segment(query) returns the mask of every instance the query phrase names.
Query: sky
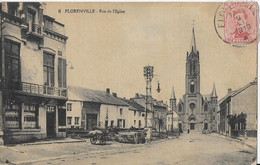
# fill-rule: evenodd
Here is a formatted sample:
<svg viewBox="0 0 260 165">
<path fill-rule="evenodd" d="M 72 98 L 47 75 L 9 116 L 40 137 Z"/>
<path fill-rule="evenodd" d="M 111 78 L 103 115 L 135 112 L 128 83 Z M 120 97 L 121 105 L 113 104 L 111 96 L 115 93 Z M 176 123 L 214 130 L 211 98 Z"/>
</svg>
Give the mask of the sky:
<svg viewBox="0 0 260 165">
<path fill-rule="evenodd" d="M 219 99 L 226 95 L 228 88 L 237 89 L 254 80 L 257 74 L 257 43 L 248 44 L 242 47 L 235 47 L 229 44 L 224 43 L 218 36 L 214 27 L 214 15 L 218 7 L 219 3 L 67 3 L 54 3 L 48 2 L 46 8 L 46 13 L 65 25 L 67 38 L 66 54 L 68 61 L 68 67 L 71 63 L 75 69 L 68 68 L 68 84 L 92 89 L 103 90 L 107 88 L 116 93 L 120 97 L 130 98 L 135 96 L 135 93 L 141 93 L 145 94 L 145 80 L 143 76 L 143 67 L 147 65 L 153 65 L 156 75 L 153 79 L 153 97 L 159 100 L 169 101 L 171 94 L 172 87 L 174 86 L 175 94 L 178 100 L 182 97 L 185 92 L 185 64 L 187 50 L 190 52 L 193 23 L 194 24 L 196 39 L 196 45 L 197 49 L 200 53 L 200 70 L 201 94 L 210 94 L 215 83 Z M 81 9 L 110 10 L 117 9 L 126 12 L 121 14 L 109 13 L 64 13 L 66 9 Z M 161 92 L 157 94 L 156 90 L 158 81 L 160 82 Z M 57 13 L 60 8 L 62 13 Z"/>
</svg>

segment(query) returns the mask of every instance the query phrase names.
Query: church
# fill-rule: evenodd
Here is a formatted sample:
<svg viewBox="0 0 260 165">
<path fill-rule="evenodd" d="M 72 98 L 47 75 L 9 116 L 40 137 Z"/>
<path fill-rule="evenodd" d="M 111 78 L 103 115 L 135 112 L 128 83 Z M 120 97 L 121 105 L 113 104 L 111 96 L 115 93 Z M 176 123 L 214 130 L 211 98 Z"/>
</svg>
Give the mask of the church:
<svg viewBox="0 0 260 165">
<path fill-rule="evenodd" d="M 213 86 L 212 92 L 206 95 L 202 95 L 200 91 L 200 63 L 199 52 L 196 47 L 195 33 L 193 27 L 192 32 L 192 37 L 191 48 L 190 52 L 187 52 L 186 63 L 185 89 L 185 93 L 176 106 L 176 98 L 173 90 L 171 95 L 170 102 L 172 109 L 176 111 L 179 115 L 178 124 L 179 129 L 186 132 L 189 128 L 190 131 L 203 131 L 201 130 L 217 131 L 217 117 L 218 97 L 216 91 L 215 83 Z"/>
</svg>

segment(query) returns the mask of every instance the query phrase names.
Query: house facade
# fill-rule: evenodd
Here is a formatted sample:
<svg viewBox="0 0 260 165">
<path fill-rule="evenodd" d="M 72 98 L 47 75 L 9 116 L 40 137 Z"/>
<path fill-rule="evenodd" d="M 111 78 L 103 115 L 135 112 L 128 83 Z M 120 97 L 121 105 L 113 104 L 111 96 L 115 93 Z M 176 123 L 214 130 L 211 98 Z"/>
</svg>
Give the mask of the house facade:
<svg viewBox="0 0 260 165">
<path fill-rule="evenodd" d="M 246 123 L 245 127 L 241 127 L 241 123 L 237 123 L 235 129 L 236 131 L 240 131 L 240 130 L 248 132 L 248 136 L 256 136 L 257 128 L 257 79 L 254 80 L 243 87 L 237 90 L 233 91 L 230 89 L 228 89 L 228 94 L 222 98 L 219 102 L 219 108 L 220 120 L 219 133 L 225 135 L 231 136 L 231 128 L 228 123 L 228 119 L 227 116 L 230 115 L 234 115 L 234 114 L 238 115 L 242 113 L 246 114 Z"/>
<path fill-rule="evenodd" d="M 145 107 L 144 107 L 141 105 L 137 103 L 132 100 L 128 100 L 124 99 L 124 101 L 126 101 L 129 105 L 129 112 L 128 117 L 127 121 L 128 119 L 128 124 L 130 127 L 139 128 L 144 128 L 145 124 Z"/>
<path fill-rule="evenodd" d="M 147 105 L 147 113 L 151 113 L 152 127 L 157 129 L 158 130 L 166 130 L 166 118 L 168 109 L 168 105 L 164 103 L 162 102 L 164 101 L 157 101 L 156 99 L 152 98 L 152 107 L 151 105 Z M 138 104 L 144 107 L 146 107 L 146 102 L 145 95 L 139 94 L 140 93 L 136 93 L 135 97 L 134 97 L 129 100 L 132 100 Z"/>
<path fill-rule="evenodd" d="M 66 137 L 66 103 L 67 99 L 66 66 L 66 42 L 68 38 L 65 34 L 65 29 L 64 25 L 45 13 L 46 4 L 37 2 L 3 2 L 1 17 L 2 22 L 1 37 L 1 43 L 2 47 L 1 52 L 1 84 L 0 95 L 1 127 L 3 131 L 3 136 L 5 144 L 12 143 L 18 143 L 28 141 L 35 139 L 43 139 L 49 137 Z"/>
<path fill-rule="evenodd" d="M 106 91 L 93 90 L 91 89 L 76 87 L 69 87 L 69 100 L 67 103 L 67 112 L 70 105 L 72 108 L 72 113 L 67 113 L 67 123 L 67 127 L 70 128 L 73 126 L 73 119 L 74 119 L 74 123 L 79 117 L 79 125 L 74 125 L 79 127 L 81 129 L 88 130 L 88 131 L 92 130 L 96 127 L 104 128 L 109 127 L 130 128 L 132 125 L 128 122 L 128 118 L 132 111 L 129 111 L 129 104 L 116 96 L 115 94 L 110 94 L 110 89 L 106 89 Z"/>
</svg>

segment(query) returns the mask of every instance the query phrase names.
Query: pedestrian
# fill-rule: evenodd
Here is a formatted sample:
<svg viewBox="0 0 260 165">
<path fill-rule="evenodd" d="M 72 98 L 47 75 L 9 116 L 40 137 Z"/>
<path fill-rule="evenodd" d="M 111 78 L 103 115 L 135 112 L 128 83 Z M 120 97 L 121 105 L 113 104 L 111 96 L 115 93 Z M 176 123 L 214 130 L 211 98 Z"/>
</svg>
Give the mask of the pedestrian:
<svg viewBox="0 0 260 165">
<path fill-rule="evenodd" d="M 188 128 L 188 135 L 190 131 Z"/>
</svg>

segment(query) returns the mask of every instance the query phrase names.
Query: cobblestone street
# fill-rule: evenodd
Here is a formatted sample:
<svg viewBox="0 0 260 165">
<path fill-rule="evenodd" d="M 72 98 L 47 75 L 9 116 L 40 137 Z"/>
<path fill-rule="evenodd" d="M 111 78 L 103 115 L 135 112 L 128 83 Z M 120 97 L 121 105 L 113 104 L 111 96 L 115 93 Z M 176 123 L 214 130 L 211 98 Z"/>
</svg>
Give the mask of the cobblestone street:
<svg viewBox="0 0 260 165">
<path fill-rule="evenodd" d="M 199 133 L 193 132 L 189 134 L 182 134 L 179 139 L 164 139 L 144 144 L 126 144 L 114 142 L 109 143 L 103 146 L 99 145 L 92 145 L 88 142 L 54 144 L 32 145 L 18 145 L 10 147 L 2 147 L 0 153 L 2 163 L 6 162 L 16 164 L 69 164 L 107 164 L 108 161 L 111 164 L 177 164 L 196 164 L 200 165 L 217 164 L 250 164 L 254 161 L 256 154 L 256 150 L 252 147 L 243 144 L 234 140 L 227 139 L 223 136 L 216 134 L 207 135 Z"/>
</svg>

